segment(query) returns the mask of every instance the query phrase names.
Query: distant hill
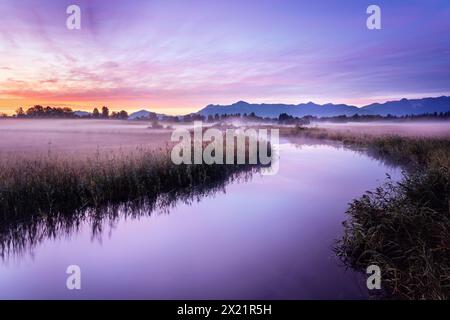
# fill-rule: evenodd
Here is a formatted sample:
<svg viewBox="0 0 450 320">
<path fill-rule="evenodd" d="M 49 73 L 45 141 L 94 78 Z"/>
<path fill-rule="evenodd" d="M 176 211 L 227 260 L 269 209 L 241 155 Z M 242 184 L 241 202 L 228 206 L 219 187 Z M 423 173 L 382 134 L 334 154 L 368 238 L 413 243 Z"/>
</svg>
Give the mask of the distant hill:
<svg viewBox="0 0 450 320">
<path fill-rule="evenodd" d="M 234 114 L 238 113 L 242 114 L 246 113 L 248 114 L 253 112 L 257 115 L 263 117 L 268 117 L 272 118 L 277 117 L 282 113 L 286 113 L 293 116 L 302 117 L 306 115 L 327 116 L 342 115 L 340 114 L 351 115 L 357 113 L 359 109 L 355 106 L 327 104 L 322 106 L 311 102 L 304 104 L 295 105 L 285 104 L 250 104 L 244 101 L 240 101 L 229 106 L 213 105 L 209 105 L 200 111 L 198 112 L 205 116 L 220 114 Z"/>
<path fill-rule="evenodd" d="M 154 119 L 158 117 L 158 116 L 156 113 L 145 110 L 141 110 L 130 114 L 128 119 L 131 120 L 142 120 L 146 119 L 146 120 L 150 119 Z"/>
<path fill-rule="evenodd" d="M 374 114 L 385 115 L 390 114 L 398 116 L 414 114 L 419 114 L 439 112 L 446 112 L 450 111 L 450 97 L 442 96 L 443 97 L 432 98 L 414 99 L 410 100 L 406 99 L 402 99 L 398 101 L 390 101 L 382 104 L 376 103 L 363 107 L 362 109 L 370 114 Z"/>
<path fill-rule="evenodd" d="M 87 117 L 91 116 L 91 113 L 90 112 L 82 111 L 74 111 L 74 115 L 78 117 Z"/>
<path fill-rule="evenodd" d="M 274 118 L 283 113 L 298 117 L 309 115 L 320 117 L 329 117 L 343 115 L 351 116 L 355 114 L 364 115 L 385 115 L 389 114 L 399 116 L 413 114 L 419 114 L 450 111 L 450 97 L 442 96 L 444 97 L 416 99 L 411 100 L 405 99 L 397 101 L 391 101 L 381 104 L 377 103 L 368 105 L 360 108 L 354 106 L 343 104 L 327 104 L 321 105 L 311 102 L 294 105 L 295 104 L 250 104 L 244 101 L 240 101 L 231 105 L 208 105 L 197 113 L 206 116 L 218 114 L 241 114 L 254 112 L 257 116 Z"/>
</svg>

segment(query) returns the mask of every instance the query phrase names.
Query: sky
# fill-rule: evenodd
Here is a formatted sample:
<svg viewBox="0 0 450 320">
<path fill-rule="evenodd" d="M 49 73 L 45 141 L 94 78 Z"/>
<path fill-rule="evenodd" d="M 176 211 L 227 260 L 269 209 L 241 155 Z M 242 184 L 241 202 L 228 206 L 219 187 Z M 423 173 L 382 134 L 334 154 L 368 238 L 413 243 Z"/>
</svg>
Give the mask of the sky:
<svg viewBox="0 0 450 320">
<path fill-rule="evenodd" d="M 171 114 L 182 114 L 196 111 L 209 104 L 228 104 L 241 100 L 256 103 L 299 103 L 311 101 L 318 103 L 345 103 L 358 106 L 395 99 L 450 95 L 450 0 L 329 1 L 275 0 L 156 0 L 0 0 L 0 112 L 13 113 L 18 106 L 27 107 L 35 104 L 71 107 L 76 110 L 86 110 L 105 105 L 114 110 L 125 109 L 130 112 L 142 109 Z M 81 10 L 81 30 L 71 30 L 66 27 L 67 6 L 77 4 Z M 368 30 L 366 7 L 376 3 L 381 9 L 381 30 Z"/>
</svg>

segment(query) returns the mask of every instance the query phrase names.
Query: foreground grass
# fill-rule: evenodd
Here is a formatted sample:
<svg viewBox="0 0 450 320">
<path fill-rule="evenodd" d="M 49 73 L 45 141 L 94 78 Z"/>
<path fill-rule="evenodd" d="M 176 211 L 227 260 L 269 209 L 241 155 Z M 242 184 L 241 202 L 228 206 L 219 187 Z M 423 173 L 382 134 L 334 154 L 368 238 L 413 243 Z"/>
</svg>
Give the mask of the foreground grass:
<svg viewBox="0 0 450 320">
<path fill-rule="evenodd" d="M 259 165 L 209 165 L 205 164 L 193 165 L 184 164 L 176 165 L 172 163 L 169 149 L 151 150 L 139 148 L 132 152 L 103 157 L 98 155 L 81 160 L 75 160 L 67 158 L 48 155 L 31 158 L 14 157 L 0 160 L 0 215 L 5 219 L 26 217 L 37 214 L 44 215 L 71 211 L 89 207 L 98 207 L 133 200 L 144 197 L 154 198 L 161 194 L 206 184 L 225 179 L 236 173 L 254 170 Z"/>
<path fill-rule="evenodd" d="M 348 147 L 365 150 L 374 156 L 405 167 L 406 172 L 402 181 L 396 182 L 389 179 L 385 184 L 372 191 L 366 192 L 362 197 L 351 202 L 347 213 L 349 217 L 344 224 L 344 236 L 336 243 L 336 253 L 348 265 L 363 272 L 371 264 L 378 265 L 382 271 L 382 281 L 387 297 L 403 299 L 450 299 L 450 170 L 450 141 L 446 139 L 371 135 L 360 135 L 352 133 L 339 133 L 322 129 L 293 128 L 283 134 L 316 139 L 324 139 L 341 142 Z"/>
<path fill-rule="evenodd" d="M 132 218 L 151 214 L 155 210 L 167 210 L 180 201 L 187 203 L 222 190 L 229 183 L 236 180 L 247 179 L 266 166 L 260 163 L 258 146 L 256 151 L 249 148 L 249 139 L 245 143 L 245 164 L 237 164 L 237 141 L 235 137 L 235 164 L 187 164 L 175 165 L 171 159 L 171 143 L 167 141 L 165 147 L 155 148 L 154 144 L 146 144 L 146 147 L 133 147 L 125 144 L 125 149 L 119 148 L 87 149 L 75 154 L 76 146 L 68 152 L 60 151 L 54 152 L 49 148 L 47 152 L 37 151 L 23 153 L 15 152 L 0 152 L 0 258 L 23 253 L 48 238 L 54 238 L 76 232 L 82 223 L 87 222 L 92 226 L 93 236 L 99 236 L 104 225 L 114 223 L 119 217 Z M 257 152 L 256 164 L 249 164 L 252 154 L 249 152 Z M 266 149 L 271 153 L 269 142 Z M 224 151 L 224 163 L 226 155 Z"/>
<path fill-rule="evenodd" d="M 225 192 L 226 185 L 235 181 L 248 181 L 257 169 L 241 168 L 228 175 L 223 172 L 222 177 L 217 176 L 208 179 L 209 183 L 191 183 L 185 188 L 177 188 L 165 193 L 160 193 L 151 195 L 147 193 L 145 197 L 123 202 L 114 202 L 103 206 L 79 208 L 73 211 L 58 211 L 54 210 L 50 213 L 31 211 L 21 219 L 8 217 L 0 218 L 0 260 L 7 261 L 13 257 L 19 257 L 28 252 L 32 252 L 35 247 L 48 239 L 68 238 L 75 234 L 87 224 L 91 227 L 91 237 L 98 239 L 101 243 L 105 228 L 109 229 L 116 224 L 119 219 L 137 219 L 150 216 L 154 214 L 169 213 L 171 208 L 180 203 L 191 204 L 204 197 L 209 197 L 221 192 Z"/>
</svg>

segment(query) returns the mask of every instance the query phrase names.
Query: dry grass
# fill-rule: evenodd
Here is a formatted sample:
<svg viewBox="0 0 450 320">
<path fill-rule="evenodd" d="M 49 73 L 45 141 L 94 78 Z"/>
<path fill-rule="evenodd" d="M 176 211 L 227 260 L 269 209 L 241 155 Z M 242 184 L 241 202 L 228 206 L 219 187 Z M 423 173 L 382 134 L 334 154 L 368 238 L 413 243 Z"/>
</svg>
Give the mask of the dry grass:
<svg viewBox="0 0 450 320">
<path fill-rule="evenodd" d="M 49 155 L 32 158 L 9 157 L 0 161 L 0 213 L 7 217 L 26 215 L 37 213 L 45 214 L 62 211 L 68 211 L 86 207 L 97 207 L 109 204 L 127 201 L 143 197 L 155 197 L 159 194 L 171 191 L 208 183 L 227 177 L 239 171 L 252 169 L 256 165 L 209 165 L 205 164 L 195 165 L 184 164 L 180 165 L 173 164 L 170 157 L 170 148 L 150 149 L 137 148 L 131 153 L 129 149 L 125 152 L 109 154 L 98 154 L 81 160 Z"/>
<path fill-rule="evenodd" d="M 154 197 L 161 193 L 187 188 L 220 180 L 242 170 L 249 170 L 259 166 L 243 165 L 173 165 L 170 156 L 170 130 L 148 130 L 148 122 L 139 122 L 104 120 L 8 120 L 0 123 L 0 151 L 0 214 L 7 218 L 37 214 L 46 214 L 61 211 L 72 211 L 80 208 L 101 206 L 128 201 L 143 197 Z"/>
</svg>

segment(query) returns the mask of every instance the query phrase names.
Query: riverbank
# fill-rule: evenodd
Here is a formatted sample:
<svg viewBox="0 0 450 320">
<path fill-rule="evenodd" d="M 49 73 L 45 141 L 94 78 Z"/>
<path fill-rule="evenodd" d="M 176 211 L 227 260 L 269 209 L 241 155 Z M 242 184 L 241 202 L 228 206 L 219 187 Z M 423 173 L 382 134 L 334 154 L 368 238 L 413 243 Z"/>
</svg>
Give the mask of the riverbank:
<svg viewBox="0 0 450 320">
<path fill-rule="evenodd" d="M 296 127 L 282 130 L 285 136 L 299 137 L 340 142 L 346 147 L 365 151 L 372 155 L 405 168 L 404 178 L 399 182 L 388 180 L 381 186 L 352 201 L 347 211 L 348 220 L 344 223 L 345 230 L 344 235 L 336 244 L 335 251 L 344 263 L 355 269 L 363 271 L 371 264 L 379 265 L 382 272 L 382 282 L 386 297 L 402 299 L 450 299 L 450 212 L 449 208 L 450 182 L 450 139 L 435 137 L 421 137 L 380 134 L 363 134 L 347 131 L 338 132 L 328 129 Z"/>
</svg>

